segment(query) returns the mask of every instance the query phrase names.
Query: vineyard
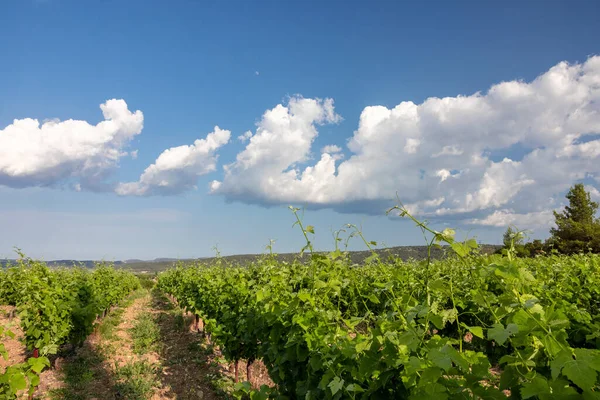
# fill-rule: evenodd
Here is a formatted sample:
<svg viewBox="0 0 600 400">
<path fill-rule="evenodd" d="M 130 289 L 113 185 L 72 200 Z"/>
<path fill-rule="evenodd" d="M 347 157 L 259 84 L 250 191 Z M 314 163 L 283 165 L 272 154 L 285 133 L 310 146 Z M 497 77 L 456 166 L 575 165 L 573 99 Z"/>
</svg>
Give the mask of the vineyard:
<svg viewBox="0 0 600 400">
<path fill-rule="evenodd" d="M 0 304 L 14 306 L 11 317 L 18 317 L 24 336 L 24 344 L 30 356 L 25 362 L 9 366 L 5 371 L 0 371 L 0 398 L 15 398 L 16 393 L 27 390 L 31 397 L 40 382 L 39 373 L 50 366 L 50 357 L 57 354 L 61 346 L 68 345 L 79 347 L 93 330 L 96 322 L 99 318 L 106 315 L 109 310 L 131 292 L 139 286 L 139 281 L 134 275 L 102 265 L 92 271 L 78 268 L 64 268 L 50 269 L 43 263 L 25 258 L 21 253 L 22 258 L 14 265 L 0 271 Z M 0 327 L 0 355 L 7 359 L 7 353 L 1 339 L 15 336 L 10 330 Z"/>
<path fill-rule="evenodd" d="M 480 255 L 475 240 L 455 241 L 452 229 L 438 232 L 413 219 L 429 240 L 431 246 L 447 244 L 453 253 L 443 261 L 421 261 L 381 260 L 376 253 L 362 265 L 351 265 L 340 248 L 328 254 L 313 254 L 310 263 L 279 263 L 269 256 L 248 267 L 237 267 L 217 262 L 215 266 L 181 266 L 159 274 L 158 288 L 173 297 L 179 306 L 202 319 L 204 333 L 220 347 L 225 358 L 237 367 L 239 360 L 264 363 L 274 384 L 255 387 L 248 382 L 237 383 L 236 397 L 292 399 L 507 399 L 600 399 L 600 257 L 596 255 L 550 256 L 516 260 L 510 250 L 507 255 Z M 315 230 L 298 219 L 297 223 L 306 241 L 305 251 L 312 252 L 311 236 Z M 352 235 L 362 238 L 368 247 L 374 246 L 355 228 Z"/>
<path fill-rule="evenodd" d="M 303 260 L 281 261 L 272 251 L 250 265 L 238 266 L 218 257 L 212 264 L 180 264 L 159 274 L 155 290 L 143 292 L 130 311 L 137 322 L 127 325 L 132 338 L 117 343 L 122 357 L 155 351 L 159 364 L 148 365 L 147 359 L 117 366 L 130 381 L 135 367 L 146 376 L 143 390 L 120 392 L 120 398 L 145 399 L 234 397 L 245 399 L 600 399 L 600 256 L 591 254 L 538 256 L 533 258 L 515 258 L 514 248 L 501 255 L 481 252 L 475 240 L 457 241 L 453 230 L 435 231 L 400 208 L 401 215 L 412 219 L 428 241 L 428 246 L 446 252 L 442 259 L 404 260 L 376 252 L 357 265 L 343 248 L 342 231 L 335 236 L 336 250 L 326 253 L 313 251 L 314 228 L 304 223 L 293 208 L 298 228 L 306 242 Z M 34 394 L 42 370 L 52 368 L 50 359 L 65 346 L 80 347 L 110 310 L 141 284 L 133 274 L 103 265 L 91 270 L 55 268 L 22 257 L 16 264 L 0 272 L 0 303 L 14 306 L 30 359 L 0 371 L 0 398 L 15 398 L 15 392 L 26 390 Z M 226 365 L 231 365 L 230 385 L 219 393 L 194 386 L 208 359 L 198 357 L 214 350 Z M 358 239 L 371 251 L 377 244 L 367 240 L 357 226 L 347 225 L 347 240 Z M 266 379 L 253 376 L 257 370 L 268 371 Z M 168 375 L 181 377 L 181 382 L 166 380 Z M 72 363 L 94 363 L 78 357 Z M 87 394 L 61 398 L 92 398 Z M 191 331 L 184 318 L 191 316 Z"/>
</svg>

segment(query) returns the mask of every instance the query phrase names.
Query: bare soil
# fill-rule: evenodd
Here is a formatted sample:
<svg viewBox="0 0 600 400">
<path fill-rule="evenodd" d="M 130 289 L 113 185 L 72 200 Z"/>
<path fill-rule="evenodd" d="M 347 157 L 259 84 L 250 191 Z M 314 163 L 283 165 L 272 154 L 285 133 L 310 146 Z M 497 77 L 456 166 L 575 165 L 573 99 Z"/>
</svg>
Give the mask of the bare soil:
<svg viewBox="0 0 600 400">
<path fill-rule="evenodd" d="M 123 307 L 117 307 L 100 322 L 93 334 L 88 337 L 82 347 L 75 349 L 68 347 L 62 350 L 60 356 L 51 357 L 52 367 L 43 371 L 40 377 L 41 382 L 35 393 L 35 399 L 75 400 L 86 399 L 94 400 L 137 399 L 155 400 L 172 399 L 203 399 L 210 400 L 222 398 L 232 391 L 235 374 L 233 366 L 226 363 L 218 347 L 211 344 L 209 339 L 199 333 L 193 316 L 178 309 L 174 303 L 159 293 L 145 291 L 136 295 Z M 16 335 L 14 339 L 5 338 L 3 342 L 8 353 L 8 360 L 0 359 L 0 371 L 13 364 L 24 362 L 31 356 L 22 343 L 23 335 L 18 316 L 14 316 L 14 307 L 0 305 L 0 325 L 7 327 Z M 156 344 L 144 354 L 135 354 L 131 331 L 141 314 L 150 314 L 160 334 Z M 251 385 L 257 389 L 263 384 L 274 386 L 265 367 L 259 360 L 251 365 Z M 240 361 L 238 365 L 238 377 L 240 381 L 246 381 L 246 362 Z M 103 329 L 102 324 L 112 324 L 107 329 Z M 128 369 L 135 372 L 124 373 Z"/>
</svg>

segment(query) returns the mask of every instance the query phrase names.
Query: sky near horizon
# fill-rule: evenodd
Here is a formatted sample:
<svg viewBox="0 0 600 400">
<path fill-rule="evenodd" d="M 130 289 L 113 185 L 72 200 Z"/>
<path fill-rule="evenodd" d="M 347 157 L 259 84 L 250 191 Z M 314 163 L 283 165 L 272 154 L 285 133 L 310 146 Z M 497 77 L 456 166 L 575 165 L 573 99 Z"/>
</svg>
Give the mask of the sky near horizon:
<svg viewBox="0 0 600 400">
<path fill-rule="evenodd" d="M 210 256 L 216 244 L 222 254 L 261 253 L 272 238 L 276 252 L 299 251 L 304 241 L 287 206 L 305 207 L 304 221 L 315 226 L 317 250 L 333 248 L 332 232 L 347 223 L 360 224 L 367 238 L 389 246 L 424 244 L 420 231 L 408 221 L 384 215 L 397 196 L 417 217 L 429 220 L 434 228 L 456 227 L 459 238 L 470 235 L 485 243 L 499 243 L 508 223 L 532 231 L 532 238 L 545 238 L 553 220 L 552 211 L 564 205 L 564 195 L 572 184 L 582 181 L 595 199 L 600 199 L 600 4 L 596 1 L 320 1 L 226 1 L 0 0 L 0 258 L 13 258 L 15 245 L 29 256 L 46 259 L 119 259 L 169 257 L 184 258 Z"/>
</svg>

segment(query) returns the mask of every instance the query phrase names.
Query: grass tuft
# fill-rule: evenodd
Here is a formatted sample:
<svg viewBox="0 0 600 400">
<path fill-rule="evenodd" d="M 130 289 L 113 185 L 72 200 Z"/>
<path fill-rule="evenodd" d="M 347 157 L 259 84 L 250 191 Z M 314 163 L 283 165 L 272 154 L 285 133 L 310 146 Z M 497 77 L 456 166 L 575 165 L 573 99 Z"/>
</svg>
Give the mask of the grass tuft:
<svg viewBox="0 0 600 400">
<path fill-rule="evenodd" d="M 137 354 L 144 354 L 155 349 L 160 337 L 160 331 L 158 326 L 150 313 L 142 313 L 137 318 L 134 326 L 129 330 L 133 343 L 133 351 Z"/>
<path fill-rule="evenodd" d="M 145 361 L 132 362 L 121 367 L 116 367 L 115 373 L 118 381 L 115 386 L 115 390 L 121 398 L 131 400 L 144 400 L 150 397 L 157 383 L 156 378 L 157 368 Z"/>
</svg>

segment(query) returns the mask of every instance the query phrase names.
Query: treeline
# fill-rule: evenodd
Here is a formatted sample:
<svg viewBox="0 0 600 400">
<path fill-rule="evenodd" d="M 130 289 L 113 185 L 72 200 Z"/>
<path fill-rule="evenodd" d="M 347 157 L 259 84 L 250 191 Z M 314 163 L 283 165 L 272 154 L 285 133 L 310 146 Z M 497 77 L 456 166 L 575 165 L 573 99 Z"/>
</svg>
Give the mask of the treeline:
<svg viewBox="0 0 600 400">
<path fill-rule="evenodd" d="M 582 183 L 573 185 L 566 196 L 569 202 L 562 212 L 554 211 L 555 225 L 550 231 L 550 237 L 544 241 L 537 239 L 526 243 L 526 231 L 521 231 L 513 226 L 509 226 L 503 236 L 503 247 L 496 253 L 506 253 L 510 250 L 520 257 L 533 257 L 538 255 L 558 253 L 570 255 L 584 253 L 600 253 L 600 218 L 595 217 L 600 204 L 591 200 L 590 193 L 586 191 Z"/>
</svg>

